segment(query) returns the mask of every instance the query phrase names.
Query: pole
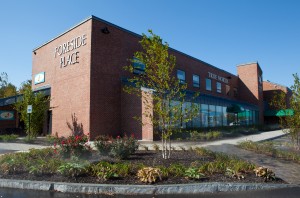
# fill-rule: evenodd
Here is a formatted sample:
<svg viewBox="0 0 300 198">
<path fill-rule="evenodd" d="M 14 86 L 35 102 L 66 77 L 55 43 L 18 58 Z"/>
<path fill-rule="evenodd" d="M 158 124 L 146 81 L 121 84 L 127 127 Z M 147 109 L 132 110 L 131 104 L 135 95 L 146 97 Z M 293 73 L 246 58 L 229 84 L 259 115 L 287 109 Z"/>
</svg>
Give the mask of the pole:
<svg viewBox="0 0 300 198">
<path fill-rule="evenodd" d="M 28 135 L 30 136 L 31 132 L 30 134 L 30 116 L 31 114 L 29 112 L 29 131 Z"/>
</svg>

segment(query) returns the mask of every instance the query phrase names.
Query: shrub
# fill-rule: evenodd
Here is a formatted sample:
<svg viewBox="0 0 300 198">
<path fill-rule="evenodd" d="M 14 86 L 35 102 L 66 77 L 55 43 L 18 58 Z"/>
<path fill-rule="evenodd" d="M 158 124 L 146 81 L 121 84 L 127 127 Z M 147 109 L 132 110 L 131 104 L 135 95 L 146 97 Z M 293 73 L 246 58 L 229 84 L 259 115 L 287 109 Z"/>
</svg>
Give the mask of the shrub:
<svg viewBox="0 0 300 198">
<path fill-rule="evenodd" d="M 111 179 L 116 178 L 120 177 L 119 176 L 116 171 L 117 171 L 116 167 L 108 162 L 100 162 L 97 164 L 92 166 L 91 169 L 92 175 L 97 177 L 99 181 L 100 180 L 106 180 L 104 181 Z"/>
<path fill-rule="evenodd" d="M 171 164 L 168 168 L 168 172 L 169 176 L 178 177 L 184 176 L 185 169 L 186 169 L 184 165 L 180 164 Z"/>
<path fill-rule="evenodd" d="M 161 170 L 158 168 L 149 167 L 145 167 L 145 168 L 140 169 L 137 174 L 137 176 L 140 180 L 141 181 L 145 183 L 154 183 L 158 180 L 162 180 L 161 174 Z"/>
<path fill-rule="evenodd" d="M 254 171 L 256 175 L 256 176 L 261 177 L 263 177 L 265 182 L 272 180 L 275 180 L 276 179 L 275 174 L 272 170 L 265 167 L 258 167 L 254 169 Z"/>
<path fill-rule="evenodd" d="M 103 155 L 109 155 L 111 148 L 111 144 L 112 138 L 109 138 L 111 137 L 104 135 L 103 135 L 96 137 L 96 138 L 94 142 L 94 144 L 96 148 L 102 156 Z"/>
<path fill-rule="evenodd" d="M 90 156 L 91 154 L 91 150 L 92 150 L 88 142 L 88 135 L 82 134 L 84 135 L 72 135 L 67 138 L 62 138 L 61 137 L 58 148 L 56 143 L 54 144 L 55 150 L 56 154 L 57 153 L 64 158 L 77 157 L 82 158 L 86 158 Z"/>
<path fill-rule="evenodd" d="M 59 142 L 59 138 L 55 136 L 49 135 L 48 136 L 47 134 L 46 139 L 49 144 L 54 144 L 55 142 Z"/>
<path fill-rule="evenodd" d="M 104 136 L 100 136 L 96 139 L 95 143 L 96 147 L 100 154 L 104 155 L 108 155 L 119 159 L 126 159 L 138 149 L 139 145 L 136 139 L 132 136 L 130 137 L 126 136 L 122 138 L 119 136 L 115 139 L 111 138 L 111 140 Z"/>
<path fill-rule="evenodd" d="M 78 159 L 74 159 L 70 162 L 67 162 L 60 165 L 57 171 L 63 175 L 69 177 L 78 177 L 78 176 L 86 174 L 88 169 L 89 163 L 85 161 L 79 161 Z"/>
<path fill-rule="evenodd" d="M 0 141 L 8 142 L 13 141 L 14 141 L 20 136 L 12 134 L 10 135 L 0 135 Z"/>
<path fill-rule="evenodd" d="M 198 172 L 200 171 L 196 168 L 191 167 L 189 168 L 185 171 L 185 177 L 188 179 L 198 180 L 206 176 L 202 173 L 200 172 Z"/>
</svg>

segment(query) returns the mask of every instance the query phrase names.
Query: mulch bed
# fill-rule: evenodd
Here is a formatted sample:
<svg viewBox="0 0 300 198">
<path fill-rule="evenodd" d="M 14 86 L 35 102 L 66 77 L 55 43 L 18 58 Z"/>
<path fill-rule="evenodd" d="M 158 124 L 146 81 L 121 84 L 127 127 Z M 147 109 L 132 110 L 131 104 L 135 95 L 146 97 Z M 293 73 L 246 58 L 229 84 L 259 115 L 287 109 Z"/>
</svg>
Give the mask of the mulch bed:
<svg viewBox="0 0 300 198">
<path fill-rule="evenodd" d="M 125 162 L 134 164 L 138 164 L 142 163 L 147 166 L 158 166 L 162 165 L 167 167 L 175 163 L 180 163 L 184 165 L 189 166 L 193 162 L 197 161 L 201 162 L 205 162 L 212 161 L 213 159 L 196 155 L 193 151 L 172 151 L 171 155 L 171 159 L 162 159 L 161 152 L 149 151 L 137 151 L 134 155 L 130 156 L 130 158 L 126 160 L 119 160 L 107 157 L 101 157 L 95 152 L 89 160 L 92 162 L 103 160 L 108 161 L 113 163 L 120 162 Z M 59 174 L 47 175 L 36 176 L 31 174 L 25 173 L 19 173 L 15 175 L 0 175 L 0 178 L 10 179 L 31 180 L 46 181 L 61 182 L 84 183 L 119 184 L 146 184 L 139 181 L 137 177 L 134 176 L 111 180 L 105 181 L 99 181 L 96 177 L 88 176 L 83 176 L 72 178 L 65 177 Z M 254 173 L 249 174 L 245 174 L 245 179 L 238 180 L 221 174 L 208 175 L 207 178 L 200 180 L 190 180 L 183 178 L 170 177 L 156 183 L 154 184 L 175 184 L 190 183 L 213 182 L 231 182 L 254 183 L 264 183 L 264 178 L 256 177 Z M 267 183 L 286 183 L 279 178 L 274 181 L 271 181 Z"/>
</svg>

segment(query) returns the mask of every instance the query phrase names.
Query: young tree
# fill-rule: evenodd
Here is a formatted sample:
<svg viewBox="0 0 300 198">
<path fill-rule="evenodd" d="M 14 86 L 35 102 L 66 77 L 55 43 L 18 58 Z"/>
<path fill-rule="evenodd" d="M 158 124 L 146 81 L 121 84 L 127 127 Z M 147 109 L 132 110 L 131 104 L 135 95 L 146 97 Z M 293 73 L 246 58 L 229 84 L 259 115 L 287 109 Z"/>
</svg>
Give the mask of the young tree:
<svg viewBox="0 0 300 198">
<path fill-rule="evenodd" d="M 22 83 L 18 91 L 19 94 L 23 94 L 25 91 L 26 90 L 30 88 L 32 84 L 32 80 L 27 80 L 23 82 Z"/>
<path fill-rule="evenodd" d="M 17 90 L 16 86 L 15 86 L 12 84 L 8 82 L 8 77 L 7 73 L 3 72 L 0 75 L 0 98 L 10 97 L 11 96 L 15 96 L 17 94 Z"/>
<path fill-rule="evenodd" d="M 293 141 L 296 145 L 298 149 L 300 145 L 300 82 L 298 74 L 296 73 L 297 74 L 293 74 L 294 79 L 294 83 L 291 87 L 292 92 L 292 96 L 286 101 L 286 94 L 283 92 L 280 93 L 275 95 L 271 103 L 271 105 L 279 109 L 281 109 L 285 111 L 286 116 L 282 117 L 278 117 L 280 118 L 280 123 L 283 128 L 285 128 L 284 132 L 288 133 Z M 289 115 L 292 113 L 289 109 L 293 109 L 293 115 Z"/>
<path fill-rule="evenodd" d="M 131 65 L 124 68 L 131 73 L 140 73 L 132 76 L 129 80 L 129 85 L 125 85 L 123 90 L 130 94 L 134 94 L 142 98 L 142 99 L 145 110 L 142 115 L 150 119 L 153 125 L 158 127 L 161 134 L 162 144 L 162 157 L 165 159 L 170 158 L 171 150 L 171 135 L 184 123 L 188 122 L 199 113 L 198 105 L 191 102 L 186 102 L 186 92 L 187 84 L 184 82 L 180 82 L 175 76 L 175 71 L 174 71 L 176 60 L 175 56 L 168 54 L 168 44 L 161 41 L 163 40 L 149 29 L 150 37 L 143 34 L 143 38 L 140 42 L 143 51 L 135 52 L 133 59 L 130 59 Z M 137 72 L 135 69 L 145 68 Z M 137 119 L 144 124 L 142 118 Z"/>
<path fill-rule="evenodd" d="M 30 138 L 36 138 L 36 137 L 40 131 L 41 132 L 43 128 L 43 124 L 45 119 L 46 112 L 49 108 L 49 103 L 50 99 L 43 94 L 39 92 L 38 93 L 34 93 L 31 88 L 31 86 L 27 86 L 23 91 L 23 94 L 22 99 L 18 100 L 14 107 L 20 114 L 20 118 L 23 122 L 24 120 L 27 136 Z M 30 129 L 29 126 L 29 117 L 27 113 L 27 107 L 28 105 L 32 105 L 32 112 L 30 116 Z"/>
</svg>

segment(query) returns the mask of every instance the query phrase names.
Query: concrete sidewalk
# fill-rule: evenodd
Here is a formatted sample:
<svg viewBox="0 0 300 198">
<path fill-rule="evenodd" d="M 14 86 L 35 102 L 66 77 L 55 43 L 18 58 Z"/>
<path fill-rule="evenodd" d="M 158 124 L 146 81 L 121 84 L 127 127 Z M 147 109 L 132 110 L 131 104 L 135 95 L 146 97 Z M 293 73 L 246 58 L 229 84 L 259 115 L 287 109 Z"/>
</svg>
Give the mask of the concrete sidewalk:
<svg viewBox="0 0 300 198">
<path fill-rule="evenodd" d="M 275 131 L 265 132 L 258 134 L 240 137 L 236 138 L 222 140 L 218 140 L 209 142 L 202 143 L 204 142 L 190 141 L 172 141 L 172 146 L 176 149 L 180 149 L 180 147 L 183 147 L 187 149 L 191 147 L 204 147 L 221 145 L 228 144 L 232 145 L 236 145 L 240 142 L 248 140 L 254 141 L 255 142 L 262 141 L 279 137 L 285 135 L 285 133 L 281 130 L 277 130 Z M 161 142 L 159 141 L 150 142 L 146 141 L 139 141 L 141 145 L 143 145 L 149 147 L 149 150 L 153 150 L 153 144 L 156 144 L 161 146 Z"/>
</svg>

